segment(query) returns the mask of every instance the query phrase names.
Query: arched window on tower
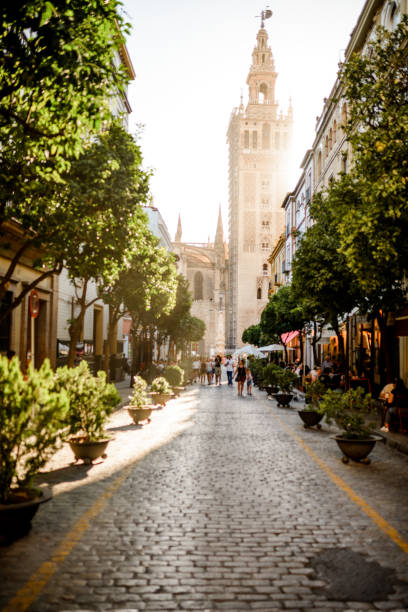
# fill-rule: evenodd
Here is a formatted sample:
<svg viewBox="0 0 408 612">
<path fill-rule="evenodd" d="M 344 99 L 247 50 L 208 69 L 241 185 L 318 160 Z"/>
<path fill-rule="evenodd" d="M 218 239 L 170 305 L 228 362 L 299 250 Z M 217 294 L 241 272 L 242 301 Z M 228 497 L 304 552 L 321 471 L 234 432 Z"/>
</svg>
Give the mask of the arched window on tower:
<svg viewBox="0 0 408 612">
<path fill-rule="evenodd" d="M 270 125 L 265 123 L 262 127 L 262 148 L 265 149 L 269 149 L 270 147 Z"/>
<path fill-rule="evenodd" d="M 263 288 L 259 287 L 257 289 L 257 298 L 258 300 L 262 299 L 262 289 Z"/>
<path fill-rule="evenodd" d="M 329 149 L 328 142 L 329 142 L 328 140 L 328 136 L 326 136 L 325 141 L 325 158 L 329 157 L 328 156 Z"/>
<path fill-rule="evenodd" d="M 196 272 L 194 276 L 194 299 L 197 300 L 202 300 L 203 298 L 203 276 L 201 272 Z"/>
<path fill-rule="evenodd" d="M 249 130 L 245 130 L 244 133 L 244 147 L 245 149 L 249 149 Z"/>
<path fill-rule="evenodd" d="M 332 128 L 330 128 L 329 133 L 329 149 L 331 152 L 333 145 L 333 132 Z"/>
<path fill-rule="evenodd" d="M 268 264 L 264 263 L 266 264 L 263 264 L 262 268 L 263 276 L 268 276 Z"/>
<path fill-rule="evenodd" d="M 265 82 L 260 85 L 259 91 L 260 93 L 260 102 L 265 102 L 267 99 L 268 87 Z"/>
<path fill-rule="evenodd" d="M 253 131 L 252 134 L 252 145 L 253 149 L 257 149 L 257 131 Z"/>
<path fill-rule="evenodd" d="M 333 143 L 334 145 L 337 141 L 337 122 L 338 121 L 334 120 L 333 125 Z"/>
</svg>

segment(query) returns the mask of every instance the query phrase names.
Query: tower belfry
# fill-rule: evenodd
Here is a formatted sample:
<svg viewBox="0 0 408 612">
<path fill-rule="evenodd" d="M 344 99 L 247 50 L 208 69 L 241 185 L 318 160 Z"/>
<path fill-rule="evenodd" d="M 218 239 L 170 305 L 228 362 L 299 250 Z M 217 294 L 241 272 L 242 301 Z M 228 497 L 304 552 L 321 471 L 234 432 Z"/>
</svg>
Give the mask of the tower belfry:
<svg viewBox="0 0 408 612">
<path fill-rule="evenodd" d="M 270 276 L 268 258 L 274 244 L 282 230 L 284 223 L 281 205 L 289 186 L 286 172 L 292 133 L 292 108 L 285 116 L 280 110 L 275 95 L 277 75 L 274 59 L 264 22 L 272 16 L 272 12 L 268 9 L 261 12 L 261 26 L 257 33 L 246 83 L 248 87 L 248 97 L 246 106 L 242 102 L 232 113 L 227 134 L 229 149 L 229 306 L 227 326 L 227 346 L 232 349 L 243 344 L 241 337 L 244 330 L 251 325 L 259 322 L 261 313 L 268 300 Z"/>
</svg>

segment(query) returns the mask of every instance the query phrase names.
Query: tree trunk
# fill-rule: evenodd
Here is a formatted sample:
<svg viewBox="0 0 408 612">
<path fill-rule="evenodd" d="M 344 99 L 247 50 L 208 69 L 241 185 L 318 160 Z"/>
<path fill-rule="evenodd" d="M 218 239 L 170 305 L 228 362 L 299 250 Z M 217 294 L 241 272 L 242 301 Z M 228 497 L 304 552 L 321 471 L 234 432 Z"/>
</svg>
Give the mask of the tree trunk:
<svg viewBox="0 0 408 612">
<path fill-rule="evenodd" d="M 109 318 L 108 323 L 107 338 L 104 349 L 104 364 L 103 368 L 106 374 L 108 382 L 110 379 L 110 366 L 111 348 L 113 339 L 113 335 L 115 331 L 115 327 L 121 316 L 120 310 L 121 309 L 117 307 L 113 308 L 109 307 Z"/>
<path fill-rule="evenodd" d="M 393 381 L 395 377 L 391 355 L 391 348 L 390 335 L 387 326 L 388 312 L 378 312 L 376 315 L 381 334 L 380 348 L 383 366 L 381 369 L 381 381 L 382 387 L 385 383 L 389 383 Z"/>
</svg>

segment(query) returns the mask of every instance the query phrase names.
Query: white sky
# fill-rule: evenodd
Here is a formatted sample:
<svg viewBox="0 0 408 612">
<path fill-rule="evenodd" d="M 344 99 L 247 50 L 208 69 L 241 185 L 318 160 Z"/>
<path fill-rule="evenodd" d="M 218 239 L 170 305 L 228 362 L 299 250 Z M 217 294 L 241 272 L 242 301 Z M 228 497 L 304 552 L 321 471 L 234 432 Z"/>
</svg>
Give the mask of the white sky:
<svg viewBox="0 0 408 612">
<path fill-rule="evenodd" d="M 184 242 L 214 241 L 219 204 L 222 209 L 225 239 L 228 239 L 228 153 L 226 133 L 232 109 L 239 105 L 241 90 L 247 103 L 247 78 L 260 21 L 254 18 L 267 6 L 257 0 L 123 0 L 132 31 L 127 44 L 137 77 L 130 86 L 129 99 L 133 111 L 130 117 L 130 130 L 135 131 L 137 124 L 144 124 L 140 141 L 146 166 L 154 170 L 151 186 L 155 206 L 159 208 L 173 240 L 179 212 L 181 214 Z M 291 173 L 294 187 L 300 174 L 299 166 L 305 152 L 313 144 L 315 119 L 321 112 L 324 97 L 328 96 L 336 78 L 337 66 L 366 0 L 270 0 L 273 17 L 265 22 L 278 74 L 275 97 L 285 111 L 291 96 L 294 113 L 294 154 Z"/>
</svg>

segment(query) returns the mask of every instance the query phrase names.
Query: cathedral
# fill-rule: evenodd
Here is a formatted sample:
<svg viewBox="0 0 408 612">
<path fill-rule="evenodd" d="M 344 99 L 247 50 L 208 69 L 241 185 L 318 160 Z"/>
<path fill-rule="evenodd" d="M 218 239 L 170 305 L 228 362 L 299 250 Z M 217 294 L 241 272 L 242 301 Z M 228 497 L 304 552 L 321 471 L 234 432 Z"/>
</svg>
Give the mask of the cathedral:
<svg viewBox="0 0 408 612">
<path fill-rule="evenodd" d="M 224 241 L 222 220 L 220 208 L 214 243 L 194 243 L 182 242 L 182 228 L 180 216 L 178 223 L 173 249 L 178 258 L 178 271 L 188 280 L 193 299 L 191 313 L 205 322 L 206 328 L 205 336 L 196 349 L 202 357 L 225 353 L 226 301 L 227 259 L 227 247 Z"/>
<path fill-rule="evenodd" d="M 214 243 L 200 244 L 182 242 L 182 231 L 180 218 L 173 248 L 179 259 L 179 271 L 188 279 L 193 299 L 192 313 L 206 323 L 206 334 L 198 349 L 201 355 L 230 352 L 243 345 L 242 333 L 248 327 L 259 322 L 261 314 L 268 301 L 271 279 L 268 258 L 284 226 L 284 214 L 282 203 L 289 187 L 287 171 L 292 135 L 292 108 L 290 104 L 286 115 L 280 109 L 274 94 L 277 74 L 271 48 L 268 43 L 268 35 L 262 20 L 252 55 L 252 62 L 247 79 L 248 91 L 248 102 L 244 108 L 242 96 L 240 106 L 232 111 L 227 134 L 227 141 L 229 148 L 229 240 L 228 247 L 224 244 L 222 221 L 220 210 Z"/>
</svg>

